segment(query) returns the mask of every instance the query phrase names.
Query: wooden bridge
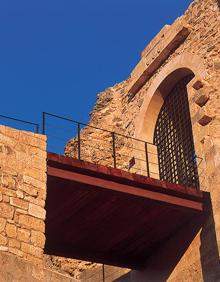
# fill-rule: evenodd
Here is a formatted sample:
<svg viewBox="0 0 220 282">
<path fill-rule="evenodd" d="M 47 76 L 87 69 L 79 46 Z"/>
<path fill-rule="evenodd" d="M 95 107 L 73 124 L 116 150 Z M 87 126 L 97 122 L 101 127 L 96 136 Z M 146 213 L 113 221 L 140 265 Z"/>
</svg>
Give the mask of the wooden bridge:
<svg viewBox="0 0 220 282">
<path fill-rule="evenodd" d="M 108 167 L 94 164 L 48 152 L 48 175 L 46 208 L 47 212 L 46 225 L 46 240 L 45 253 L 78 259 L 87 260 L 107 264 L 132 268 L 140 268 L 153 253 L 179 230 L 196 217 L 200 218 L 205 212 L 206 193 L 192 188 L 166 182 Z"/>
</svg>

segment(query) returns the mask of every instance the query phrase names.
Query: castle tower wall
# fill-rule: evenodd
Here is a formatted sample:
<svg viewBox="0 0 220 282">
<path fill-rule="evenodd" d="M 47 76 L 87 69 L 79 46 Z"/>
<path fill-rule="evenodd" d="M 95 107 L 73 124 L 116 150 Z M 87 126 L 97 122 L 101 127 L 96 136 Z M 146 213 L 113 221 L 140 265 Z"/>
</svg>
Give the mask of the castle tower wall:
<svg viewBox="0 0 220 282">
<path fill-rule="evenodd" d="M 190 6 L 183 16 L 179 18 L 171 25 L 166 25 L 150 43 L 141 54 L 141 59 L 127 80 L 114 86 L 99 94 L 96 105 L 91 115 L 90 125 L 109 129 L 113 131 L 147 141 L 152 143 L 156 121 L 166 94 L 179 79 L 188 73 L 193 73 L 194 77 L 187 86 L 189 104 L 196 156 L 200 157 L 199 170 L 200 189 L 210 192 L 211 197 L 210 212 L 201 229 L 197 231 L 194 237 L 183 250 L 179 249 L 181 256 L 169 263 L 162 263 L 172 258 L 172 248 L 179 239 L 179 246 L 189 230 L 193 230 L 195 223 L 182 230 L 154 254 L 151 259 L 146 262 L 146 269 L 138 272 L 131 272 L 124 281 L 218 281 L 220 277 L 219 261 L 220 247 L 220 207 L 219 203 L 220 193 L 219 187 L 220 181 L 220 105 L 220 13 L 219 0 L 196 0 Z M 96 137 L 104 140 L 100 134 L 85 128 L 82 133 L 85 138 L 89 137 L 90 146 Z M 97 151 L 92 155 L 88 152 L 84 152 L 91 161 L 95 159 L 98 163 L 103 163 L 103 156 Z M 66 145 L 66 154 L 70 156 L 73 152 L 73 139 Z M 130 154 L 130 159 L 134 156 L 132 150 L 128 150 L 124 154 Z M 105 148 L 105 144 L 99 143 Z"/>
</svg>

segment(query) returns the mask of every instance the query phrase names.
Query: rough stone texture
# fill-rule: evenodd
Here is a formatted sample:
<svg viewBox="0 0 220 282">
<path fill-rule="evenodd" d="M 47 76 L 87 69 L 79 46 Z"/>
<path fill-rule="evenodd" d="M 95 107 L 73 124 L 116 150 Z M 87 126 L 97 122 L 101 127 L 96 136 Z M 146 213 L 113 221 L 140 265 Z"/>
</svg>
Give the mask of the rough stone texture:
<svg viewBox="0 0 220 282">
<path fill-rule="evenodd" d="M 103 282 L 103 281 L 107 282 L 118 281 L 119 278 L 122 279 L 122 277 L 126 276 L 129 271 L 128 269 L 121 268 L 112 266 L 104 265 L 104 267 L 102 266 L 97 266 L 99 267 L 84 270 L 80 276 L 80 280 L 82 281 L 93 282 Z"/>
<path fill-rule="evenodd" d="M 73 282 L 77 280 L 65 274 L 62 274 L 44 267 L 42 265 L 38 265 L 25 261 L 22 259 L 17 257 L 18 255 L 15 256 L 11 254 L 3 252 L 0 252 L 0 281 L 3 282 L 17 282 L 15 281 L 24 282 L 65 282 Z"/>
<path fill-rule="evenodd" d="M 66 273 L 78 281 L 81 281 L 85 274 L 85 271 L 89 271 L 89 272 L 93 273 L 93 270 L 97 269 L 101 269 L 101 265 L 99 264 L 89 262 L 66 258 L 54 256 L 48 256 L 48 255 L 44 257 L 49 268 L 60 271 Z"/>
<path fill-rule="evenodd" d="M 161 31 L 144 50 L 140 61 L 128 79 L 106 90 L 98 95 L 96 104 L 91 115 L 90 126 L 94 126 L 152 142 L 155 125 L 164 97 L 170 86 L 182 75 L 180 69 L 189 72 L 193 72 L 195 76 L 188 86 L 188 95 L 196 154 L 203 159 L 199 165 L 200 185 L 201 189 L 211 192 L 212 213 L 204 225 L 171 273 L 166 277 L 157 276 L 154 266 L 159 274 L 164 272 L 157 263 L 157 259 L 152 258 L 151 267 L 142 272 L 134 272 L 115 281 L 203 281 L 220 281 L 219 266 L 220 238 L 219 210 L 220 158 L 220 21 L 219 0 L 195 0 L 182 17 L 178 18 L 171 26 L 165 26 Z M 112 140 L 111 133 L 102 131 L 86 126 L 81 133 L 82 140 L 81 157 L 86 160 L 112 166 Z M 124 138 L 116 137 L 117 161 L 119 168 L 129 169 L 129 161 L 135 156 L 141 157 L 137 153 L 137 149 L 143 150 L 139 145 Z M 72 138 L 65 147 L 65 154 L 73 157 L 77 157 L 77 138 Z M 169 46 L 172 38 L 178 37 L 178 31 L 188 29 L 187 35 L 182 36 L 178 44 L 174 44 L 170 50 Z M 133 168 L 132 172 L 145 173 L 141 163 L 139 168 Z M 151 177 L 157 177 L 157 168 L 151 168 Z M 160 260 L 167 260 L 167 254 L 163 256 Z M 160 253 L 154 255 L 159 257 L 163 250 L 161 248 Z M 164 245 L 164 250 L 170 251 Z M 161 57 L 161 53 L 166 55 Z"/>
<path fill-rule="evenodd" d="M 0 125 L 0 267 L 0 282 L 23 281 L 23 282 L 42 281 L 77 281 L 71 276 L 61 272 L 61 269 L 55 269 L 48 264 L 47 256 L 43 255 L 43 251 L 45 242 L 45 223 L 44 223 L 46 212 L 44 208 L 46 196 L 46 137 L 36 134 L 17 130 Z"/>
<path fill-rule="evenodd" d="M 40 263 L 43 258 L 43 252 L 45 236 L 44 234 L 45 226 L 44 222 L 45 216 L 44 206 L 46 195 L 46 137 L 37 134 L 16 130 L 15 129 L 0 125 L 0 213 L 0 245 L 1 251 L 6 251 L 28 260 L 30 259 Z M 37 239 L 34 231 L 39 235 Z M 39 205 L 35 203 L 39 201 Z"/>
</svg>

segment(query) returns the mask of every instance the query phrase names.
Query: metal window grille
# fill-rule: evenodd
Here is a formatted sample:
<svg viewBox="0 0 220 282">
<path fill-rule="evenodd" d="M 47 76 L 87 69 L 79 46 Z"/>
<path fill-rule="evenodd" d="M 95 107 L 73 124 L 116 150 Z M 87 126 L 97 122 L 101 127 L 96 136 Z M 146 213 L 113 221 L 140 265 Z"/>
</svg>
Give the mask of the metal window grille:
<svg viewBox="0 0 220 282">
<path fill-rule="evenodd" d="M 192 76 L 187 76 L 177 83 L 166 98 L 159 114 L 154 133 L 154 142 L 158 149 L 159 171 L 161 181 L 162 180 L 198 188 L 199 186 L 198 172 L 197 168 L 193 138 L 191 121 L 189 107 L 186 84 L 192 79 Z"/>
</svg>

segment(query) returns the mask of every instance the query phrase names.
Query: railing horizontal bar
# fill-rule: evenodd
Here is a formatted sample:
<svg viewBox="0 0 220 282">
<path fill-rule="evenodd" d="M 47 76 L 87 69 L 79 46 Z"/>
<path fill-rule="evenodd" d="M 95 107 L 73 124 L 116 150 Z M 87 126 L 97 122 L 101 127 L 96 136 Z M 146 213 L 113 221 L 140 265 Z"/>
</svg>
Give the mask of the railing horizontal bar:
<svg viewBox="0 0 220 282">
<path fill-rule="evenodd" d="M 111 133 L 111 131 L 104 129 L 93 126 L 80 122 L 77 121 L 72 119 L 63 117 L 53 114 L 46 112 L 43 113 L 46 115 L 51 116 L 62 119 L 68 121 L 78 124 L 88 127 L 103 131 Z"/>
<path fill-rule="evenodd" d="M 68 121 L 82 125 L 88 127 L 103 131 L 105 132 L 112 133 L 112 131 L 106 130 L 107 129 L 100 128 L 93 126 L 80 122 L 77 121 L 69 118 L 67 118 L 57 115 L 46 112 L 43 113 L 46 115 L 47 115 L 62 119 Z M 132 140 L 141 142 L 145 143 L 147 142 L 146 141 L 135 138 L 118 133 L 115 133 L 115 137 L 119 136 L 130 139 Z M 153 143 L 149 142 L 146 143 L 153 145 L 154 145 Z"/>
<path fill-rule="evenodd" d="M 49 135 L 57 140 L 55 141 L 60 140 L 58 141 L 63 141 L 68 142 L 70 139 L 67 138 L 65 139 L 56 135 L 52 134 Z M 77 141 L 76 140 L 76 142 L 77 142 Z"/>
<path fill-rule="evenodd" d="M 38 126 L 39 126 L 39 124 L 31 122 L 28 121 L 15 118 L 3 115 L 0 115 L 0 117 L 12 120 L 24 123 L 33 125 Z"/>
<path fill-rule="evenodd" d="M 132 137 L 124 135 L 119 133 L 115 133 L 116 137 L 119 136 L 121 136 L 132 140 L 141 142 L 146 143 L 146 141 Z M 156 146 L 152 143 L 150 142 L 147 142 L 148 144 Z"/>
</svg>

